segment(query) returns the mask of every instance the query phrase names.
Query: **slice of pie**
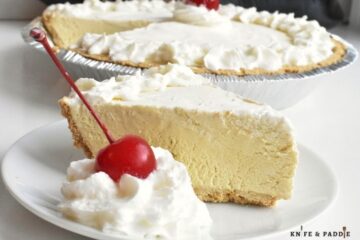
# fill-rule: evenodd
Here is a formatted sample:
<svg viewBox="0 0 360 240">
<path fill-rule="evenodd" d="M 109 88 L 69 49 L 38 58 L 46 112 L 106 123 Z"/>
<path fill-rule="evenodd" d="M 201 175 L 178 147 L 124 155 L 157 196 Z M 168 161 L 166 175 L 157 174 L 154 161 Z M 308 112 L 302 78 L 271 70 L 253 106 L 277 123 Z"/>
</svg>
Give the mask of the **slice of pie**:
<svg viewBox="0 0 360 240">
<path fill-rule="evenodd" d="M 277 200 L 290 198 L 292 189 L 292 181 L 297 163 L 297 150 L 290 125 L 286 118 L 268 106 L 241 98 L 234 94 L 211 85 L 208 80 L 193 73 L 190 68 L 179 65 L 165 65 L 157 68 L 152 68 L 133 76 L 119 76 L 101 82 L 91 79 L 78 79 L 77 84 L 114 135 L 119 138 L 125 134 L 136 134 L 145 138 L 151 145 L 169 149 L 176 158 L 187 166 L 195 191 L 201 200 L 211 202 L 231 202 L 267 206 L 273 206 Z M 60 100 L 62 114 L 67 118 L 75 145 L 82 148 L 88 157 L 94 157 L 100 149 L 108 143 L 98 126 L 74 93 Z"/>
</svg>

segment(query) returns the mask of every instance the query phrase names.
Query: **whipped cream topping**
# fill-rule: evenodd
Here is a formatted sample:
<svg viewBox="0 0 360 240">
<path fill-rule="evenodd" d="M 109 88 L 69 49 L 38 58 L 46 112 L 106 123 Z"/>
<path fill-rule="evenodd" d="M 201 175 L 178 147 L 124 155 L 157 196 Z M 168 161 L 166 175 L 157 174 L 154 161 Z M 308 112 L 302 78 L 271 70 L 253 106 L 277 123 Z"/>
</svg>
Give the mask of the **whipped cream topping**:
<svg viewBox="0 0 360 240">
<path fill-rule="evenodd" d="M 231 28 L 215 27 L 207 27 L 176 22 L 164 22 L 160 23 L 154 23 L 144 28 L 139 28 L 132 31 L 126 31 L 110 35 L 92 34 L 86 34 L 82 40 L 81 44 L 81 48 L 91 54 L 107 54 L 113 61 L 129 61 L 137 63 L 147 62 L 154 63 L 165 64 L 169 62 L 174 63 L 184 64 L 188 66 L 204 66 L 209 69 L 215 70 L 220 69 L 233 69 L 234 66 L 228 65 L 226 57 L 217 55 L 224 49 L 234 55 L 238 56 L 235 60 L 238 64 L 236 69 L 243 68 L 252 69 L 266 64 L 266 60 L 263 56 L 270 51 L 273 56 L 277 58 L 276 61 L 270 62 L 268 68 L 275 69 L 280 67 L 281 57 L 275 50 L 290 45 L 289 40 L 286 34 L 266 28 L 262 26 L 243 24 L 236 22 L 229 22 Z M 258 34 L 253 34 L 255 29 Z M 254 48 L 254 44 L 259 45 Z"/>
<path fill-rule="evenodd" d="M 253 102 L 242 98 L 231 92 L 226 91 L 212 85 L 209 80 L 197 74 L 193 73 L 191 69 L 185 66 L 173 64 L 169 64 L 158 67 L 155 67 L 144 70 L 142 75 L 139 73 L 135 76 L 120 75 L 117 77 L 99 82 L 93 79 L 79 79 L 76 83 L 91 105 L 104 104 L 110 104 L 128 106 L 138 106 L 173 109 L 179 108 L 193 111 L 216 112 L 222 114 L 234 114 L 240 116 L 250 116 L 254 118 L 259 125 L 271 122 L 290 130 L 292 129 L 289 121 L 278 112 L 274 110 L 269 106 Z M 64 99 L 70 105 L 80 107 L 82 103 L 76 94 L 72 93 Z M 262 133 L 252 132 L 255 136 Z"/>
<path fill-rule="evenodd" d="M 170 152 L 161 148 L 153 148 L 157 163 L 157 169 L 144 180 L 124 173 L 119 182 L 114 182 L 105 172 L 94 172 L 95 159 L 85 159 L 72 162 L 67 171 L 67 182 L 63 183 L 61 190 L 65 200 L 59 205 L 60 211 L 66 216 L 80 223 L 97 228 L 106 233 L 126 238 L 137 239 L 211 239 L 208 232 L 212 222 L 205 204 L 198 199 L 192 188 L 190 178 L 184 165 L 174 159 Z"/>
<path fill-rule="evenodd" d="M 148 69 L 143 72 L 143 74 L 139 71 L 134 75 L 121 75 L 99 82 L 93 79 L 85 78 L 81 78 L 75 82 L 79 88 L 87 99 L 93 104 L 97 104 L 106 102 L 110 102 L 113 100 L 135 100 L 141 97 L 141 94 L 148 92 L 156 92 L 165 90 L 166 88 L 183 86 L 189 86 L 210 85 L 210 81 L 207 79 L 193 73 L 191 69 L 183 65 L 170 64 Z M 76 93 L 72 91 L 70 97 L 79 100 Z"/>
<path fill-rule="evenodd" d="M 80 89 L 90 103 L 94 106 L 111 105 L 124 106 L 118 110 L 134 107 L 139 108 L 165 110 L 181 111 L 186 110 L 201 114 L 215 113 L 217 117 L 221 118 L 225 115 L 233 115 L 251 119 L 251 123 L 245 125 L 245 121 L 234 122 L 242 129 L 249 129 L 252 136 L 270 140 L 273 136 L 255 129 L 262 129 L 264 125 L 269 126 L 274 126 L 293 133 L 291 122 L 279 112 L 266 105 L 260 104 L 250 100 L 242 98 L 235 94 L 224 90 L 209 83 L 207 79 L 193 73 L 190 68 L 185 66 L 169 65 L 151 68 L 144 71 L 144 75 L 140 76 L 141 81 L 149 82 L 153 81 L 158 82 L 158 79 L 162 79 L 161 82 L 169 82 L 168 78 L 176 79 L 177 85 L 164 85 L 160 88 L 158 87 L 141 91 L 135 90 L 139 93 L 135 97 L 126 99 L 115 97 L 124 92 L 131 92 L 138 88 L 138 83 L 129 85 L 115 84 L 111 81 L 106 80 L 101 82 L 91 79 L 84 79 L 76 81 Z M 81 100 L 77 96 L 72 93 L 69 96 L 62 99 L 74 109 L 83 108 Z M 117 76 L 113 81 L 125 81 L 129 76 Z"/>
<path fill-rule="evenodd" d="M 181 2 L 177 2 L 174 9 L 173 14 L 173 20 L 184 23 L 197 25 L 204 26 L 219 26 L 224 27 L 224 25 L 230 25 L 230 22 L 228 18 L 219 14 L 219 12 L 215 10 L 209 10 L 203 5 L 198 6 L 187 4 Z"/>
<path fill-rule="evenodd" d="M 221 70 L 262 69 L 273 71 L 289 66 L 302 66 L 317 63 L 330 57 L 333 53 L 334 44 L 329 33 L 315 21 L 308 21 L 306 17 L 296 18 L 294 14 L 272 13 L 265 11 L 258 12 L 255 8 L 246 9 L 238 6 L 230 5 L 222 5 L 218 11 L 208 10 L 204 7 L 198 7 L 177 2 L 172 10 L 172 21 L 160 22 L 153 23 L 146 27 L 110 35 L 88 34 L 84 36 L 78 47 L 91 54 L 103 54 L 108 55 L 112 61 L 130 61 L 136 63 L 179 63 L 194 67 L 204 67 L 213 71 Z"/>
<path fill-rule="evenodd" d="M 51 5 L 45 10 L 45 14 L 50 14 L 54 12 L 69 16 L 88 19 L 120 20 L 146 20 L 157 21 L 171 18 L 175 3 L 174 1 L 166 2 L 162 0 L 142 0 L 126 1 L 118 0 L 113 2 L 109 1 L 93 0 L 86 0 L 80 4 L 72 4 L 68 3 Z"/>
</svg>

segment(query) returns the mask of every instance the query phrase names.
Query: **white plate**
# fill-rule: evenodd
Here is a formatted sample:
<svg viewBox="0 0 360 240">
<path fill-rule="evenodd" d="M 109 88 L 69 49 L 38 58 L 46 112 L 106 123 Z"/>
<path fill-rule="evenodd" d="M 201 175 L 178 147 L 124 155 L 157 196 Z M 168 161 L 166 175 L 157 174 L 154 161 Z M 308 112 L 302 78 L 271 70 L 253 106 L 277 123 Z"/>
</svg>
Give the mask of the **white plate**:
<svg viewBox="0 0 360 240">
<path fill-rule="evenodd" d="M 73 222 L 62 217 L 56 209 L 61 197 L 59 190 L 62 182 L 65 178 L 65 172 L 69 162 L 83 157 L 81 153 L 72 146 L 71 137 L 65 121 L 60 121 L 31 132 L 19 140 L 7 153 L 2 163 L 2 174 L 4 182 L 11 194 L 26 208 L 38 216 L 58 226 L 73 232 L 96 239 L 117 239 L 92 228 Z M 222 240 L 248 239 L 254 237 L 267 236 L 288 231 L 302 224 L 308 223 L 327 209 L 335 199 L 337 191 L 336 177 L 326 163 L 308 149 L 300 145 L 300 159 L 295 180 L 295 187 L 293 196 L 291 200 L 278 202 L 277 207 L 271 209 L 230 204 L 207 204 L 214 222 L 212 233 L 213 239 Z"/>
</svg>

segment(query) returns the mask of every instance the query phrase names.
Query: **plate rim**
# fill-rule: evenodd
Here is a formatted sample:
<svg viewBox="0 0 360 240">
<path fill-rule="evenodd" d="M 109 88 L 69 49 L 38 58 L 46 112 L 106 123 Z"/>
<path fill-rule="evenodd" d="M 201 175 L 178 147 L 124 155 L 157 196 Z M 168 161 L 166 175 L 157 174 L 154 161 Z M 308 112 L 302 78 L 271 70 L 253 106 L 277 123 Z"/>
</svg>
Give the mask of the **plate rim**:
<svg viewBox="0 0 360 240">
<path fill-rule="evenodd" d="M 5 187 L 12 197 L 24 208 L 38 217 L 62 229 L 93 239 L 95 238 L 89 233 L 87 233 L 80 228 L 76 228 L 77 222 L 58 222 L 50 215 L 42 213 L 21 198 L 11 186 L 10 176 L 6 172 L 7 165 L 9 161 L 9 156 L 20 144 L 25 139 L 31 136 L 36 132 L 43 131 L 47 128 L 51 128 L 57 125 L 65 124 L 66 120 L 63 119 L 40 126 L 29 131 L 19 138 L 13 143 L 11 145 L 5 153 L 1 161 L 1 177 Z M 327 171 L 333 180 L 333 191 L 332 196 L 327 205 L 313 216 L 299 224 L 282 229 L 256 236 L 252 236 L 244 238 L 240 237 L 232 240 L 241 239 L 264 239 L 280 235 L 295 229 L 300 225 L 305 226 L 310 224 L 316 220 L 326 212 L 333 207 L 338 198 L 339 192 L 339 187 L 338 178 L 332 167 L 323 158 L 306 146 L 300 143 L 297 143 L 299 149 L 301 148 L 306 150 L 316 157 L 323 167 L 325 167 Z M 101 231 L 84 225 L 81 225 L 89 228 L 103 234 Z M 119 240 L 124 240 L 128 238 L 115 237 Z M 59 218 L 61 217 L 55 219 L 67 220 L 64 218 Z"/>
</svg>

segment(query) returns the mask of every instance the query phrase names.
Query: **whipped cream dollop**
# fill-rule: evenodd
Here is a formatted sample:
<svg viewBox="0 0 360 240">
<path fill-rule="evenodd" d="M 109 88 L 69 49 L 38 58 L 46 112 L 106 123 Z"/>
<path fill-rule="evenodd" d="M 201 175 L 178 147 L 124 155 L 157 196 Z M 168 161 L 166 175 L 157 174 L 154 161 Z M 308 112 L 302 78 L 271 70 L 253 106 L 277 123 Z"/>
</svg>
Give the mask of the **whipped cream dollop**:
<svg viewBox="0 0 360 240">
<path fill-rule="evenodd" d="M 150 174 L 145 180 L 124 173 L 119 182 L 114 182 L 105 172 L 95 172 L 95 159 L 85 159 L 72 162 L 67 171 L 67 182 L 63 183 L 61 190 L 65 200 L 59 205 L 60 211 L 67 217 L 78 222 L 101 230 L 106 233 L 129 239 L 211 239 L 209 235 L 209 228 L 212 222 L 206 205 L 198 199 L 192 188 L 190 178 L 184 165 L 174 159 L 170 152 L 161 148 L 153 148 L 157 163 L 157 169 Z"/>
<path fill-rule="evenodd" d="M 173 20 L 176 21 L 191 24 L 203 26 L 220 26 L 222 27 L 231 25 L 229 20 L 226 16 L 222 16 L 218 11 L 214 10 L 209 10 L 203 5 L 198 6 L 187 4 L 181 2 L 177 2 L 173 11 Z"/>
<path fill-rule="evenodd" d="M 145 70 L 142 74 L 139 70 L 135 75 L 121 75 L 99 82 L 93 79 L 85 78 L 81 78 L 75 82 L 79 88 L 87 99 L 93 104 L 97 104 L 105 102 L 110 102 L 113 100 L 134 100 L 140 97 L 141 93 L 148 92 L 155 92 L 164 90 L 169 87 L 190 86 L 209 85 L 211 84 L 209 80 L 201 76 L 194 74 L 190 68 L 182 65 L 171 64 L 155 67 Z M 79 100 L 76 94 L 72 90 L 70 97 Z"/>
<path fill-rule="evenodd" d="M 199 7 L 176 2 L 172 10 L 172 21 L 156 22 L 145 27 L 110 35 L 92 34 L 85 34 L 78 47 L 91 54 L 99 54 L 108 55 L 110 59 L 117 62 L 150 63 L 160 64 L 169 63 L 176 63 L 183 64 L 193 67 L 203 67 L 215 71 L 222 70 L 261 69 L 275 71 L 284 67 L 304 66 L 318 63 L 330 57 L 333 53 L 334 43 L 329 33 L 315 21 L 308 21 L 306 17 L 296 18 L 294 14 L 272 13 L 265 11 L 260 12 L 253 8 L 244 8 L 232 5 L 221 5 L 218 11 L 208 10 L 204 6 Z"/>
<path fill-rule="evenodd" d="M 61 4 L 52 4 L 45 10 L 45 14 L 58 13 L 69 16 L 88 19 L 120 20 L 150 20 L 157 21 L 172 18 L 172 13 L 175 5 L 175 1 L 151 0 L 139 0 L 129 1 L 117 0 L 113 2 L 112 1 L 90 0 L 86 0 L 82 3 L 76 4 L 65 3 Z"/>
</svg>

